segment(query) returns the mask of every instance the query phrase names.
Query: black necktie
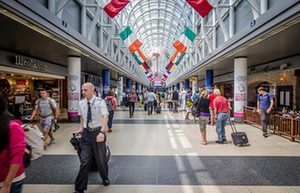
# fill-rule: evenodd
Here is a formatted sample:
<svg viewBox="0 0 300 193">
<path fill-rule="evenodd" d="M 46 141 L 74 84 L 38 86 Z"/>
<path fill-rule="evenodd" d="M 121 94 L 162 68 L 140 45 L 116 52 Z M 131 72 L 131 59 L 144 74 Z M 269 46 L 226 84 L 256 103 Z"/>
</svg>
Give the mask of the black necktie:
<svg viewBox="0 0 300 193">
<path fill-rule="evenodd" d="M 86 128 L 89 128 L 89 124 L 88 123 L 92 121 L 91 109 L 90 102 L 87 102 L 88 106 L 87 117 L 87 121 L 86 125 L 87 123 Z"/>
</svg>

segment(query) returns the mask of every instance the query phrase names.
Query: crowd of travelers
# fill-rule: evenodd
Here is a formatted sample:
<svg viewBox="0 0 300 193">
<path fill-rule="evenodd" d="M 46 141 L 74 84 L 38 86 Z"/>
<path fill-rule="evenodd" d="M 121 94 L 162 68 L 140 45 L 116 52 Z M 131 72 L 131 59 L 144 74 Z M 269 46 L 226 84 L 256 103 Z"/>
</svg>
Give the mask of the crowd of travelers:
<svg viewBox="0 0 300 193">
<path fill-rule="evenodd" d="M 24 167 L 28 167 L 28 159 L 34 159 L 28 156 L 35 155 L 34 160 L 41 155 L 41 148 L 45 150 L 48 145 L 55 143 L 54 132 L 54 127 L 57 123 L 59 114 L 58 107 L 55 101 L 48 96 L 47 90 L 44 89 L 40 91 L 40 98 L 36 102 L 30 121 L 34 120 L 36 116 L 40 116 L 40 126 L 43 133 L 40 133 L 39 129 L 32 130 L 38 143 L 28 144 L 30 140 L 26 139 L 30 136 L 28 133 L 27 127 L 13 117 L 8 111 L 6 99 L 4 95 L 0 92 L 0 193 L 21 193 L 25 176 Z M 201 144 L 208 145 L 206 134 L 207 125 L 215 126 L 217 137 L 216 144 L 222 144 L 226 143 L 225 126 L 230 117 L 230 112 L 232 109 L 230 104 L 231 100 L 224 97 L 216 86 L 215 88 L 207 90 L 201 88 L 193 93 L 189 90 L 178 91 L 176 88 L 172 91 L 163 92 L 152 89 L 144 88 L 142 92 L 138 94 L 134 88 L 128 93 L 123 95 L 123 104 L 128 107 L 129 115 L 130 118 L 134 117 L 135 108 L 136 104 L 146 112 L 149 116 L 161 113 L 162 108 L 166 109 L 176 114 L 181 110 L 185 112 L 184 120 L 189 121 L 192 114 L 193 122 L 199 120 L 199 124 L 202 140 Z M 106 132 L 112 132 L 113 117 L 118 105 L 118 102 L 114 91 L 111 90 L 107 92 L 105 97 L 99 96 L 92 83 L 84 83 L 82 86 L 82 92 L 83 98 L 79 103 L 78 113 L 80 117 L 79 129 L 73 136 L 81 135 L 78 147 L 78 153 L 80 160 L 80 168 L 75 183 L 75 193 L 82 193 L 87 189 L 88 175 L 93 163 L 96 165 L 104 186 L 108 186 L 110 182 L 108 178 L 108 149 L 106 143 Z M 257 103 L 257 111 L 261 115 L 263 136 L 268 137 L 267 129 L 269 116 L 273 106 L 273 101 L 272 97 L 263 87 L 258 88 Z M 40 143 L 42 148 L 36 147 Z M 48 137 L 51 139 L 47 142 Z"/>
</svg>

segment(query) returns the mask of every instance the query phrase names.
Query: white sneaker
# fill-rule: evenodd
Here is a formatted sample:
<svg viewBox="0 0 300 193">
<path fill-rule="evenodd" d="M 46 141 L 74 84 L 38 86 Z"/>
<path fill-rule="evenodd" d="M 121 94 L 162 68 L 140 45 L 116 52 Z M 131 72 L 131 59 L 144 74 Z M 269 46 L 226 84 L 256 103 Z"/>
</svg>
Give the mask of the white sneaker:
<svg viewBox="0 0 300 193">
<path fill-rule="evenodd" d="M 50 141 L 48 145 L 55 144 L 55 139 L 51 140 Z"/>
</svg>

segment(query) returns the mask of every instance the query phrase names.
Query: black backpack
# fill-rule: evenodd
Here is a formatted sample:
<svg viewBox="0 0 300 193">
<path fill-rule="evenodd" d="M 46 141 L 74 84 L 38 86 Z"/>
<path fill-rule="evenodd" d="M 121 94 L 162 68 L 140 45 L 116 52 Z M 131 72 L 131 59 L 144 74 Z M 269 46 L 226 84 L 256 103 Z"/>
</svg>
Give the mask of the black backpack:
<svg viewBox="0 0 300 193">
<path fill-rule="evenodd" d="M 179 95 L 177 91 L 174 91 L 172 96 L 172 100 L 178 100 L 179 99 Z"/>
</svg>

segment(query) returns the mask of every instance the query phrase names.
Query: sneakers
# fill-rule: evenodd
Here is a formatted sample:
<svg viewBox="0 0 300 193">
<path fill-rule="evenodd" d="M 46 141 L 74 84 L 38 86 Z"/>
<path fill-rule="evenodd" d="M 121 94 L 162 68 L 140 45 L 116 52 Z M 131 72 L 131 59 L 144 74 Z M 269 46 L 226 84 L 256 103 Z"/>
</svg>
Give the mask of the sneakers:
<svg viewBox="0 0 300 193">
<path fill-rule="evenodd" d="M 48 145 L 55 144 L 55 139 L 51 139 Z"/>
<path fill-rule="evenodd" d="M 225 144 L 223 143 L 225 142 L 221 141 L 216 140 L 215 143 L 221 144 Z"/>
<path fill-rule="evenodd" d="M 268 133 L 263 133 L 263 137 L 266 138 L 268 137 Z"/>
<path fill-rule="evenodd" d="M 110 128 L 109 127 L 108 132 L 112 132 L 112 128 Z"/>
</svg>

